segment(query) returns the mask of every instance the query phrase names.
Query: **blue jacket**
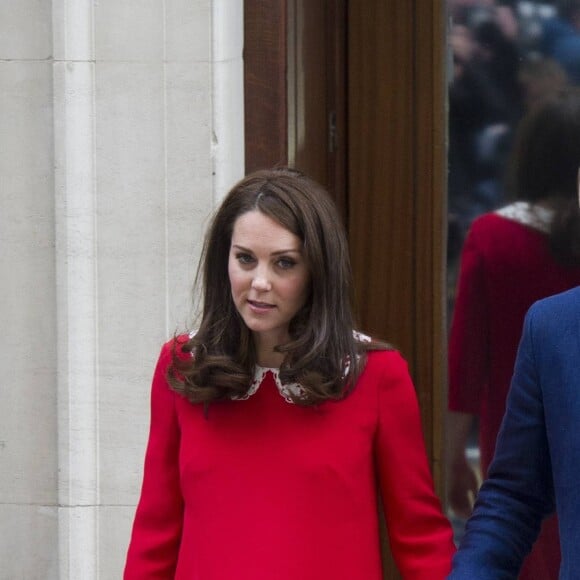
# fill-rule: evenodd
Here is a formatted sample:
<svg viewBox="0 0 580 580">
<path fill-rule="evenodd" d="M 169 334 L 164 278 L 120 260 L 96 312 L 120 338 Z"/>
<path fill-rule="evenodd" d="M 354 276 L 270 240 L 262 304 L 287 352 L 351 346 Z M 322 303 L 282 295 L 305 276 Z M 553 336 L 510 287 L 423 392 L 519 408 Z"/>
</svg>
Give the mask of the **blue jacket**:
<svg viewBox="0 0 580 580">
<path fill-rule="evenodd" d="M 516 578 L 520 567 L 538 534 L 542 519 L 556 509 L 559 519 L 562 558 L 560 580 L 580 579 L 580 286 L 572 290 L 535 302 L 526 316 L 504 417 L 487 479 L 480 490 L 473 514 L 467 524 L 465 536 L 453 561 L 452 579 L 491 579 L 496 580 Z"/>
</svg>

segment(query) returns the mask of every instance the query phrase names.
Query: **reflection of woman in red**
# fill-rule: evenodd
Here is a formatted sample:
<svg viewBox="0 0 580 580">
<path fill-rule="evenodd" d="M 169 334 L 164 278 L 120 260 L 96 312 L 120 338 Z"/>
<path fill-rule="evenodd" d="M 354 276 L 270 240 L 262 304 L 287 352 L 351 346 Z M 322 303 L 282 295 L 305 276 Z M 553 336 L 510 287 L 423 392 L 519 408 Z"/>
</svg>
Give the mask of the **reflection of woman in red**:
<svg viewBox="0 0 580 580">
<path fill-rule="evenodd" d="M 153 378 L 151 427 L 141 495 L 135 518 L 124 576 L 125 580 L 296 580 L 353 579 L 376 580 L 382 579 L 377 501 L 382 500 L 392 553 L 404 579 L 443 580 L 450 570 L 453 547 L 451 528 L 436 497 L 423 442 L 417 398 L 404 359 L 392 348 L 353 331 L 350 303 L 350 266 L 346 237 L 333 204 L 321 187 L 293 169 L 254 172 L 235 186 L 218 209 L 207 236 L 202 264 L 204 304 L 199 330 L 169 342 L 163 349 Z"/>
<path fill-rule="evenodd" d="M 448 486 L 450 506 L 458 517 L 466 517 L 470 514 L 473 496 L 477 491 L 477 477 L 466 459 L 465 448 L 475 415 L 479 417 L 481 462 L 482 476 L 486 475 L 502 418 L 525 313 L 536 300 L 580 285 L 580 213 L 577 196 L 577 176 L 580 163 L 580 91 L 571 88 L 548 99 L 524 119 L 518 133 L 513 168 L 515 191 L 520 200 L 495 212 L 482 215 L 473 222 L 462 252 L 457 294 L 451 327 L 449 354 L 449 479 Z M 520 578 L 544 580 L 558 577 L 559 557 L 557 522 L 552 518 L 544 523 L 544 529 L 523 568 Z"/>
</svg>

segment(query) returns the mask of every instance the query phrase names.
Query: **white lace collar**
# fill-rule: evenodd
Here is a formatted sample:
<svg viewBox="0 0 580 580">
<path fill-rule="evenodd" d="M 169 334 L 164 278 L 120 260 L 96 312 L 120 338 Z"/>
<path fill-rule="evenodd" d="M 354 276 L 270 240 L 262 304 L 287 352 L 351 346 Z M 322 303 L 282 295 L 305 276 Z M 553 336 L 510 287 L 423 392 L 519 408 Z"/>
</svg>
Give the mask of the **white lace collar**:
<svg viewBox="0 0 580 580">
<path fill-rule="evenodd" d="M 496 214 L 513 221 L 532 228 L 544 233 L 549 233 L 554 215 L 554 210 L 524 201 L 518 201 L 499 209 L 495 211 Z"/>
<path fill-rule="evenodd" d="M 236 396 L 232 396 L 232 400 L 246 400 L 248 399 L 257 392 L 265 377 L 268 372 L 272 373 L 276 386 L 280 395 L 289 403 L 293 403 L 291 395 L 301 397 L 304 395 L 304 391 L 300 384 L 294 383 L 283 384 L 279 377 L 279 369 L 277 368 L 263 367 L 256 364 L 253 380 L 248 390 L 244 395 Z"/>
<path fill-rule="evenodd" d="M 292 396 L 300 398 L 304 395 L 304 388 L 298 383 L 293 383 L 283 384 L 279 377 L 279 368 L 264 367 L 257 365 L 255 367 L 254 378 L 248 390 L 244 395 L 232 397 L 232 400 L 246 400 L 257 392 L 267 373 L 271 371 L 275 383 L 279 393 L 287 403 L 295 404 Z M 354 339 L 360 342 L 371 342 L 371 337 L 357 331 L 353 331 Z M 343 371 L 343 377 L 347 375 L 350 369 L 350 361 L 347 357 Z"/>
</svg>

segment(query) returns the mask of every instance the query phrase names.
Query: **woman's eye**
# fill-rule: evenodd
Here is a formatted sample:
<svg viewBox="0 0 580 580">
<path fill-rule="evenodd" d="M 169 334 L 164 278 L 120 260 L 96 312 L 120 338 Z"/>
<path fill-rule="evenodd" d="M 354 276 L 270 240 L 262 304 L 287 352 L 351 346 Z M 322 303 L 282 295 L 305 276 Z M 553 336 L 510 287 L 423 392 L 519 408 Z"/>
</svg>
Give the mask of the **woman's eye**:
<svg viewBox="0 0 580 580">
<path fill-rule="evenodd" d="M 251 264 L 253 262 L 253 258 L 250 254 L 244 253 L 238 253 L 237 255 L 236 253 L 236 258 L 240 264 L 245 265 Z"/>
<path fill-rule="evenodd" d="M 296 262 L 292 259 L 288 258 L 280 258 L 277 262 L 278 266 L 282 269 L 289 269 L 295 266 Z"/>
</svg>

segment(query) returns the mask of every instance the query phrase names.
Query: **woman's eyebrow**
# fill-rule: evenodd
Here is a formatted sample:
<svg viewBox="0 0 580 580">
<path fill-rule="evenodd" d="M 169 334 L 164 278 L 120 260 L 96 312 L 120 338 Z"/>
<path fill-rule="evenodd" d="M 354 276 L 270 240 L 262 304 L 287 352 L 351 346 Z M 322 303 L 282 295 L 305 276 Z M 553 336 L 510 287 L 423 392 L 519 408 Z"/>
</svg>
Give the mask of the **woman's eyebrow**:
<svg viewBox="0 0 580 580">
<path fill-rule="evenodd" d="M 273 256 L 284 254 L 293 253 L 302 254 L 302 248 L 290 248 L 289 249 L 285 249 L 277 250 L 270 253 Z M 245 247 L 239 244 L 233 244 L 232 247 L 236 249 L 250 253 L 254 252 L 250 249 Z"/>
<path fill-rule="evenodd" d="M 283 254 L 294 253 L 301 254 L 302 252 L 303 251 L 299 248 L 292 248 L 290 249 L 278 250 L 271 253 L 271 255 L 278 255 Z"/>
</svg>

